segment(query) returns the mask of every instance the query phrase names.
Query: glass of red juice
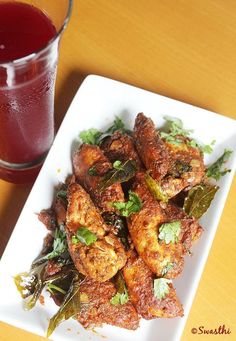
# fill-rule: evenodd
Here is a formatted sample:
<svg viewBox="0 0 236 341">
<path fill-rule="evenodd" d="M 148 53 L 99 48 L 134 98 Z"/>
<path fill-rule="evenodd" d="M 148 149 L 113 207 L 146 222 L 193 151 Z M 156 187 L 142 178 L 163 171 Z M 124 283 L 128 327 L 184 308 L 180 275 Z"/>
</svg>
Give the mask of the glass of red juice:
<svg viewBox="0 0 236 341">
<path fill-rule="evenodd" d="M 29 183 L 35 179 L 41 167 L 54 138 L 54 93 L 59 44 L 62 33 L 69 19 L 73 0 L 40 0 L 16 1 L 0 0 L 0 178 L 13 183 Z"/>
</svg>

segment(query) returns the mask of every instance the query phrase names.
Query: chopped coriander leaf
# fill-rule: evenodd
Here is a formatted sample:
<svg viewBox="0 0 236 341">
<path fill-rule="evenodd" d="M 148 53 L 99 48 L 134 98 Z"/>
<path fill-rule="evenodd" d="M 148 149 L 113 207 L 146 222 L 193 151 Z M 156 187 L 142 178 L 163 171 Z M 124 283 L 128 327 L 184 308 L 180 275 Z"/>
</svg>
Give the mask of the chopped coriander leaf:
<svg viewBox="0 0 236 341">
<path fill-rule="evenodd" d="M 71 238 L 72 244 L 76 244 L 80 242 L 88 246 L 92 244 L 97 240 L 97 236 L 86 228 L 87 227 L 80 227 L 77 231 L 76 235 L 72 236 L 72 240 Z"/>
<path fill-rule="evenodd" d="M 225 149 L 223 154 L 211 165 L 207 168 L 206 175 L 207 177 L 215 179 L 216 181 L 220 180 L 220 178 L 232 170 L 226 168 L 222 170 L 222 166 L 226 163 L 233 152 L 233 151 Z"/>
<path fill-rule="evenodd" d="M 58 227 L 55 231 L 53 245 L 53 250 L 49 253 L 41 258 L 36 260 L 37 263 L 42 261 L 43 260 L 48 260 L 57 257 L 61 255 L 68 250 L 67 240 L 66 239 L 66 235 L 65 231 L 59 228 Z"/>
<path fill-rule="evenodd" d="M 122 170 L 123 169 L 122 162 L 120 160 L 116 160 L 113 164 L 113 168 L 118 170 Z"/>
<path fill-rule="evenodd" d="M 142 203 L 138 195 L 131 191 L 129 191 L 129 197 L 127 202 L 115 202 L 111 203 L 113 207 L 114 207 L 119 210 L 121 215 L 125 217 L 129 217 L 132 213 L 138 212 L 140 211 L 142 207 Z"/>
<path fill-rule="evenodd" d="M 101 132 L 94 128 L 92 128 L 85 131 L 82 131 L 79 135 L 83 143 L 94 145 L 98 145 L 99 143 L 99 139 L 102 134 Z"/>
<path fill-rule="evenodd" d="M 114 119 L 113 125 L 106 130 L 106 133 L 111 133 L 112 135 L 115 131 L 119 130 L 123 132 L 124 134 L 126 130 L 125 127 L 125 125 L 121 118 L 120 118 L 116 116 L 115 121 Z"/>
<path fill-rule="evenodd" d="M 208 145 L 201 144 L 196 141 L 195 139 L 191 139 L 191 140 L 187 142 L 187 145 L 193 148 L 198 148 L 202 153 L 207 154 L 211 154 L 213 150 L 213 148 L 212 148 L 216 141 L 217 140 L 214 140 Z"/>
<path fill-rule="evenodd" d="M 67 199 L 67 191 L 62 189 L 58 191 L 56 195 L 58 197 L 63 199 Z"/>
<path fill-rule="evenodd" d="M 181 135 L 185 137 L 189 136 L 193 131 L 193 130 L 188 129 L 184 129 L 183 127 L 183 123 L 180 119 L 172 117 L 166 116 L 164 116 L 164 118 L 167 122 L 169 125 L 169 134 L 173 136 Z"/>
<path fill-rule="evenodd" d="M 110 303 L 113 305 L 122 305 L 127 303 L 129 299 L 128 293 L 127 290 L 123 293 L 121 293 L 117 292 L 115 296 L 114 296 L 110 299 Z"/>
<path fill-rule="evenodd" d="M 118 170 L 123 169 L 122 164 L 123 163 L 119 160 L 116 160 L 113 164 L 113 168 L 117 169 Z"/>
<path fill-rule="evenodd" d="M 97 174 L 96 166 L 93 166 L 88 169 L 88 174 L 92 176 L 96 176 Z"/>
<path fill-rule="evenodd" d="M 159 233 L 158 238 L 161 240 L 165 240 L 163 241 L 167 244 L 172 243 L 176 243 L 179 241 L 178 237 L 180 233 L 181 229 L 181 223 L 179 220 L 168 223 L 165 223 L 160 226 L 159 229 Z"/>
<path fill-rule="evenodd" d="M 164 278 L 157 278 L 159 279 L 154 279 L 154 296 L 158 299 L 162 299 L 166 297 L 169 293 L 169 283 L 172 283 L 172 281 Z"/>
<path fill-rule="evenodd" d="M 54 294 L 54 291 L 57 291 L 65 295 L 66 293 L 67 292 L 63 289 L 57 286 L 52 283 L 49 283 L 47 287 L 48 291 L 52 294 Z"/>
<path fill-rule="evenodd" d="M 160 132 L 160 136 L 166 140 L 166 141 L 170 143 L 178 146 L 182 144 L 183 142 L 182 140 L 177 138 L 177 137 L 171 135 L 171 134 L 164 132 Z"/>
</svg>

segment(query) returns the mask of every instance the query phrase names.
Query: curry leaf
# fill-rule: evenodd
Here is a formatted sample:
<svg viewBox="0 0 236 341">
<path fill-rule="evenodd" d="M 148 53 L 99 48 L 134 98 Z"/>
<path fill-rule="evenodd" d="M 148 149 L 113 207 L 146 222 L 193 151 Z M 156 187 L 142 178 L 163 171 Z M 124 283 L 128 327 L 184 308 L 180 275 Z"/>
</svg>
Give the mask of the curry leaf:
<svg viewBox="0 0 236 341">
<path fill-rule="evenodd" d="M 44 275 L 45 271 L 46 263 L 44 263 L 34 268 L 29 272 L 20 273 L 14 277 L 14 281 L 16 286 L 22 297 L 23 299 L 27 298 L 29 299 L 24 302 L 25 309 L 28 310 L 32 309 L 35 305 L 43 289 L 45 284 L 44 279 Z"/>
<path fill-rule="evenodd" d="M 164 240 L 166 244 L 172 243 L 176 243 L 179 241 L 178 237 L 180 233 L 181 229 L 181 223 L 178 219 L 177 221 L 174 221 L 167 223 L 162 224 L 159 228 L 159 233 L 158 237 L 160 240 Z"/>
<path fill-rule="evenodd" d="M 172 281 L 168 279 L 162 278 L 157 278 L 159 279 L 154 279 L 154 296 L 158 299 L 162 299 L 166 297 L 169 293 L 169 286 L 168 284 L 172 283 Z"/>
<path fill-rule="evenodd" d="M 113 170 L 107 172 L 101 181 L 98 185 L 98 189 L 99 191 L 103 191 L 108 187 L 116 183 L 120 183 L 125 182 L 131 179 L 135 174 L 137 170 L 136 162 L 133 160 L 128 160 L 118 169 L 111 169 Z"/>
<path fill-rule="evenodd" d="M 107 211 L 103 213 L 102 216 L 104 220 L 107 225 L 112 225 L 112 226 L 114 229 L 114 234 L 120 239 L 126 250 L 130 249 L 129 248 L 128 230 L 125 219 L 118 215 L 114 212 L 107 212 Z"/>
<path fill-rule="evenodd" d="M 206 172 L 206 176 L 210 178 L 213 178 L 218 181 L 223 176 L 232 170 L 229 169 L 226 169 L 222 170 L 222 166 L 223 166 L 225 162 L 227 162 L 233 151 L 225 149 L 223 154 L 210 166 L 208 167 Z"/>
<path fill-rule="evenodd" d="M 161 201 L 166 202 L 168 201 L 168 197 L 167 196 L 163 191 L 161 187 L 157 181 L 152 178 L 148 172 L 147 172 L 145 176 L 145 180 L 147 185 L 149 189 L 156 199 Z"/>
<path fill-rule="evenodd" d="M 47 332 L 47 337 L 49 337 L 60 323 L 68 319 L 77 315 L 80 310 L 80 297 L 79 290 L 81 282 L 81 278 L 79 274 L 77 274 L 73 278 L 69 289 L 67 293 L 64 298 L 63 302 L 58 311 L 50 320 Z"/>
<path fill-rule="evenodd" d="M 210 205 L 215 195 L 219 188 L 218 186 L 213 186 L 209 184 L 205 184 L 203 183 L 193 187 L 189 192 L 187 197 L 185 199 L 183 208 L 185 212 L 186 213 L 190 216 L 194 217 L 198 219 L 206 212 Z"/>
</svg>

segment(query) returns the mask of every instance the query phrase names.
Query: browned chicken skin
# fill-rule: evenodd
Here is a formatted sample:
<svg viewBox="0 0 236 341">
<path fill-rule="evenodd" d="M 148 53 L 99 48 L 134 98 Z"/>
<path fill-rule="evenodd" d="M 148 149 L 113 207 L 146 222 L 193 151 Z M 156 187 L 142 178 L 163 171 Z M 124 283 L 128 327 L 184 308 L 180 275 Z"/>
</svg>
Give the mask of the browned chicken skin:
<svg viewBox="0 0 236 341">
<path fill-rule="evenodd" d="M 135 251 L 131 251 L 127 263 L 123 269 L 123 273 L 127 286 L 129 292 L 129 296 L 131 301 L 134 305 L 136 309 L 141 316 L 146 319 L 151 319 L 159 317 L 163 317 L 167 318 L 172 317 L 183 316 L 183 308 L 176 295 L 175 289 L 171 283 L 169 285 L 169 293 L 162 299 L 157 299 L 154 295 L 153 283 L 154 279 L 154 275 L 140 257 L 138 257 Z"/>
<path fill-rule="evenodd" d="M 77 179 L 90 195 L 98 207 L 103 211 L 116 211 L 114 207 L 109 203 L 116 201 L 124 201 L 124 195 L 120 183 L 117 183 L 110 186 L 103 191 L 99 191 L 97 188 L 101 180 L 103 175 L 112 169 L 112 165 L 99 147 L 93 145 L 83 144 L 79 150 L 75 153 L 73 157 L 73 161 L 74 171 Z M 95 175 L 90 175 L 89 172 L 90 169 L 94 169 Z"/>
<path fill-rule="evenodd" d="M 134 138 L 137 151 L 144 164 L 147 169 L 151 171 L 151 175 L 154 179 L 159 180 L 163 178 L 167 174 L 168 168 L 169 170 L 171 160 L 164 142 L 157 131 L 153 122 L 150 118 L 145 117 L 144 113 L 139 113 L 136 118 L 134 128 Z"/>
<path fill-rule="evenodd" d="M 137 173 L 132 190 L 139 196 L 143 204 L 142 209 L 137 213 L 132 214 L 128 220 L 128 226 L 131 237 L 135 247 L 138 253 L 153 273 L 155 273 L 158 277 L 175 278 L 182 272 L 184 263 L 184 256 L 189 249 L 193 241 L 199 237 L 202 229 L 196 221 L 192 218 L 187 218 L 183 211 L 172 204 L 162 204 L 155 199 L 150 192 L 145 182 L 145 173 Z M 164 241 L 160 241 L 158 237 L 159 233 L 159 228 L 161 224 L 177 220 L 181 221 L 181 231 L 178 238 L 178 242 L 166 244 Z M 166 271 L 170 263 L 172 267 Z"/>
<path fill-rule="evenodd" d="M 202 155 L 198 148 L 194 148 L 189 145 L 190 139 L 180 136 L 177 138 L 183 141 L 181 144 L 177 145 L 169 143 L 161 138 L 152 120 L 148 118 L 142 113 L 139 113 L 136 119 L 134 129 L 134 134 L 136 147 L 143 162 L 146 168 L 150 171 L 150 175 L 157 181 L 161 187 L 163 192 L 168 198 L 172 198 L 185 188 L 189 189 L 195 185 L 200 183 L 205 173 L 205 168 Z"/>
<path fill-rule="evenodd" d="M 68 188 L 68 206 L 66 220 L 66 228 L 69 251 L 77 269 L 83 274 L 97 281 L 103 282 L 111 278 L 125 265 L 126 259 L 124 248 L 118 239 L 112 234 L 105 235 L 106 226 L 98 211 L 95 207 L 89 196 L 79 184 L 73 183 Z M 71 239 L 80 227 L 86 227 L 88 230 L 96 235 L 97 239 L 94 243 L 88 246 L 79 242 L 77 244 L 73 244 Z"/>
<path fill-rule="evenodd" d="M 135 309 L 129 300 L 126 304 L 120 305 L 112 305 L 109 300 L 116 294 L 116 290 L 114 284 L 109 281 L 103 283 L 99 283 L 87 278 L 80 286 L 81 311 L 77 316 L 78 321 L 86 328 L 96 326 L 100 326 L 104 323 L 106 323 L 128 329 L 134 330 L 138 328 L 139 324 L 139 317 Z"/>
</svg>

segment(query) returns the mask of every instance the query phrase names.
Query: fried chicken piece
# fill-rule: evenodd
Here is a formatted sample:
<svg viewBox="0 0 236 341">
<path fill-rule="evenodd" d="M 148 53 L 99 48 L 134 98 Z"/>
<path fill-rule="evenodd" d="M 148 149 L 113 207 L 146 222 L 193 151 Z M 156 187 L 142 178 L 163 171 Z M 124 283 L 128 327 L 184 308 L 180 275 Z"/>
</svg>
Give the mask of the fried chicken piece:
<svg viewBox="0 0 236 341">
<path fill-rule="evenodd" d="M 200 236 L 202 229 L 195 219 L 187 217 L 181 209 L 171 204 L 165 204 L 157 201 L 149 191 L 145 181 L 145 173 L 137 173 L 132 190 L 138 195 L 142 202 L 142 209 L 137 213 L 133 213 L 128 219 L 128 226 L 131 237 L 135 247 L 138 253 L 153 273 L 155 273 L 158 277 L 175 278 L 182 272 L 184 263 L 184 256 L 189 249 L 193 241 Z M 172 222 L 174 221 L 179 221 L 181 228 L 177 242 L 166 244 L 164 240 L 159 240 L 159 229 L 162 224 Z"/>
<path fill-rule="evenodd" d="M 77 316 L 77 320 L 86 328 L 91 327 L 100 326 L 104 323 L 117 326 L 123 328 L 134 330 L 138 328 L 139 324 L 139 317 L 134 307 L 129 300 L 126 304 L 120 305 L 112 305 L 109 300 L 116 294 L 116 290 L 114 284 L 109 281 L 101 283 L 96 282 L 90 279 L 85 279 L 85 281 L 81 283 L 80 290 L 81 310 Z"/>
<path fill-rule="evenodd" d="M 136 163 L 137 169 L 139 170 L 143 168 L 139 157 L 135 148 L 133 138 L 127 134 L 122 134 L 122 132 L 120 131 L 116 131 L 111 137 L 107 137 L 102 144 L 101 147 L 104 152 L 104 153 L 111 162 L 115 162 L 117 160 L 124 162 L 128 160 L 134 160 Z"/>
<path fill-rule="evenodd" d="M 68 187 L 68 204 L 66 220 L 66 227 L 67 239 L 69 251 L 77 269 L 83 274 L 91 278 L 100 282 L 103 282 L 111 278 L 125 265 L 126 259 L 124 248 L 118 239 L 111 233 L 106 235 L 105 232 L 108 229 L 99 212 L 94 205 L 90 197 L 80 185 L 75 182 Z M 73 244 L 72 242 L 72 238 L 80 227 L 86 227 L 88 230 L 96 235 L 97 239 L 94 243 L 88 246 L 80 242 Z"/>
<path fill-rule="evenodd" d="M 201 182 L 203 177 L 205 173 L 205 168 L 203 158 L 201 153 L 198 148 L 192 148 L 189 144 L 190 139 L 179 136 L 178 139 L 182 139 L 183 143 L 179 145 L 175 145 L 167 142 L 165 142 L 168 152 L 172 159 L 171 164 L 166 176 L 161 182 L 161 187 L 164 193 L 170 198 L 174 197 L 176 195 L 184 189 L 189 189 Z"/>
<path fill-rule="evenodd" d="M 83 144 L 79 150 L 77 150 L 73 157 L 73 164 L 74 170 L 76 177 L 79 182 L 86 190 L 91 196 L 96 205 L 104 212 L 106 211 L 116 212 L 116 209 L 110 204 L 111 202 L 124 201 L 124 196 L 121 185 L 120 183 L 116 183 L 110 186 L 103 191 L 97 189 L 98 185 L 101 181 L 103 176 L 110 170 L 112 169 L 112 165 L 99 147 L 94 145 Z M 94 174 L 91 176 L 91 169 Z"/>
<path fill-rule="evenodd" d="M 172 317 L 183 316 L 183 308 L 176 295 L 175 289 L 172 284 L 168 284 L 169 288 L 169 293 L 165 297 L 161 299 L 157 299 L 154 294 L 153 282 L 155 277 L 148 267 L 138 255 L 132 250 L 125 266 L 123 269 L 123 273 L 124 277 L 128 290 L 130 299 L 137 311 L 143 318 L 147 319 L 151 319 L 161 317 L 168 318 Z"/>
<path fill-rule="evenodd" d="M 144 164 L 149 171 L 151 176 L 158 182 L 165 196 L 171 198 L 175 196 L 184 189 L 188 189 L 200 183 L 205 173 L 205 168 L 202 154 L 198 148 L 191 147 L 190 143 L 190 139 L 180 135 L 177 136 L 179 141 L 183 143 L 176 144 L 172 144 L 162 139 L 157 131 L 153 122 L 150 118 L 145 117 L 143 113 L 137 114 L 134 130 L 134 136 L 137 150 Z"/>
<path fill-rule="evenodd" d="M 139 156 L 147 169 L 150 170 L 150 173 L 153 178 L 158 181 L 162 179 L 166 175 L 171 163 L 171 159 L 165 144 L 158 133 L 152 120 L 146 117 L 143 113 L 139 113 L 136 118 L 134 128 L 134 139 L 136 148 L 138 152 Z"/>
<path fill-rule="evenodd" d="M 190 217 L 186 215 L 182 208 L 179 207 L 172 203 L 168 203 L 165 208 L 166 220 L 166 222 L 169 222 L 179 220 L 181 221 L 181 231 L 178 237 L 179 241 L 182 243 L 184 250 L 185 254 L 189 252 L 192 245 L 192 244 L 200 238 L 202 234 L 203 230 L 198 221 L 194 217 Z"/>
</svg>

